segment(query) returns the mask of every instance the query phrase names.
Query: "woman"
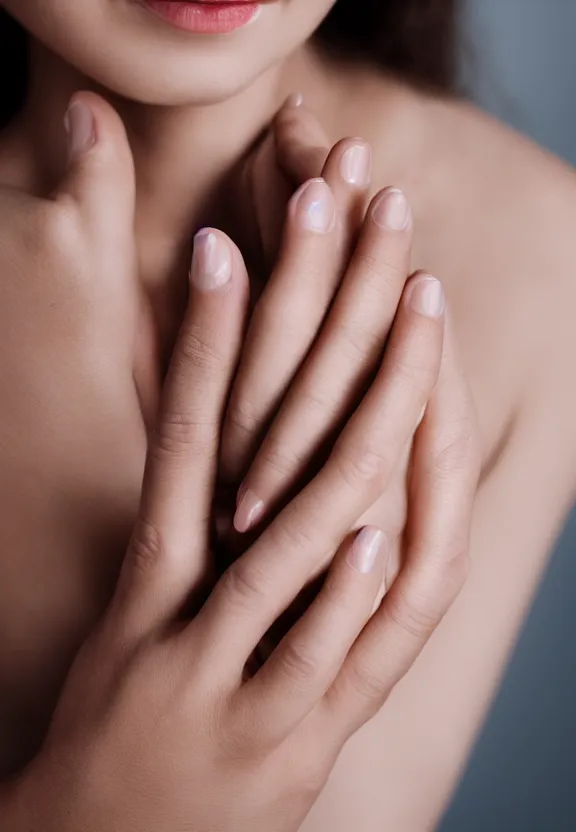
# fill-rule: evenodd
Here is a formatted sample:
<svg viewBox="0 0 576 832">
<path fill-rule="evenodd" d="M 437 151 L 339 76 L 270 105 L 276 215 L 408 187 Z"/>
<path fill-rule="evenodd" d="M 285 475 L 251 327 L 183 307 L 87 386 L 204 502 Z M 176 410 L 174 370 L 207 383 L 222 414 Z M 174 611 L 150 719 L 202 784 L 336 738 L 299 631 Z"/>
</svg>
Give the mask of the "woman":
<svg viewBox="0 0 576 832">
<path fill-rule="evenodd" d="M 316 796 L 345 734 L 354 731 L 407 668 L 461 584 L 474 468 L 472 418 L 454 365 L 452 339 L 437 337 L 443 314 L 437 282 L 419 273 L 404 289 L 405 277 L 418 266 L 442 277 L 480 420 L 482 479 L 473 517 L 472 568 L 465 590 L 380 714 L 350 742 L 303 829 L 432 829 L 455 784 L 559 525 L 572 499 L 574 482 L 574 390 L 570 383 L 574 180 L 566 167 L 444 92 L 450 74 L 454 10 L 451 2 L 425 0 L 364 4 L 315 0 L 219 5 L 120 0 L 70 2 L 10 0 L 3 5 L 28 33 L 32 61 L 23 103 L 3 134 L 1 147 L 3 260 L 4 401 L 3 541 L 20 559 L 3 558 L 4 689 L 7 773 L 34 755 L 74 652 L 109 597 L 137 499 L 145 441 L 143 422 L 152 421 L 162 369 L 181 321 L 190 231 L 222 215 L 229 177 L 289 94 L 300 89 L 328 136 L 296 99 L 279 115 L 277 144 L 285 167 L 294 181 L 325 175 L 293 196 L 282 252 L 250 325 L 224 428 L 221 474 L 228 481 L 244 480 L 234 525 L 241 534 L 258 527 L 300 481 L 302 470 L 349 414 L 371 379 L 402 293 L 397 322 L 419 351 L 413 355 L 393 335 L 382 369 L 391 387 L 372 387 L 363 402 L 378 401 L 378 426 L 352 420 L 335 446 L 354 467 L 335 466 L 342 479 L 312 479 L 331 485 L 325 492 L 301 491 L 282 517 L 295 518 L 306 494 L 327 511 L 326 523 L 287 529 L 298 550 L 332 553 L 348 530 L 371 524 L 384 530 L 391 544 L 384 575 L 385 601 L 349 654 L 356 663 L 349 674 L 340 651 L 362 625 L 369 589 L 328 659 L 348 679 L 361 679 L 370 708 L 349 707 L 334 745 L 312 729 L 289 759 L 315 760 L 312 748 L 323 749 L 305 798 L 300 786 L 295 810 L 285 793 L 263 825 L 276 815 L 292 830 Z M 113 786 L 128 747 L 139 765 L 144 756 L 127 737 L 146 737 L 147 724 L 109 719 L 117 745 L 98 745 L 89 762 L 80 737 L 103 735 L 74 706 L 89 700 L 91 666 L 99 667 L 114 635 L 130 624 L 121 581 L 105 634 L 82 654 L 67 684 L 47 751 L 15 794 L 51 810 L 55 828 L 65 828 L 58 811 L 88 815 L 87 800 L 129 803 Z M 232 367 L 239 320 L 215 314 L 199 367 L 222 370 L 201 378 L 213 418 L 195 419 L 213 440 L 224 369 Z M 226 615 L 217 591 L 204 616 L 203 644 L 216 644 L 206 621 L 219 623 L 240 653 L 288 599 L 271 592 L 270 606 L 252 601 L 250 638 Z M 200 236 L 193 273 L 223 286 L 240 280 L 237 252 L 216 231 Z M 275 251 L 277 221 L 263 198 L 278 179 L 265 141 L 250 164 L 266 259 Z M 102 786 L 70 807 L 61 795 L 75 789 L 55 787 L 54 766 L 65 735 L 74 739 L 73 761 Z M 140 518 L 187 541 L 178 525 L 184 490 L 164 497 L 168 510 L 151 521 L 166 474 L 153 464 Z M 205 570 L 201 557 L 136 609 L 147 615 L 169 596 L 171 610 L 184 603 Z M 254 767 L 231 778 L 236 828 L 259 828 L 238 795 L 253 794 Z M 274 542 L 275 521 L 247 553 L 248 562 L 273 584 L 260 561 Z M 304 651 L 289 642 L 267 674 L 271 686 Z M 290 769 L 285 760 L 262 771 L 264 803 Z M 423 564 L 414 554 L 416 544 L 435 553 L 426 563 L 442 564 L 441 579 L 399 565 Z M 356 240 L 366 194 L 393 184 L 374 199 L 348 270 L 349 239 Z M 430 401 L 417 437 L 408 491 L 406 447 L 425 401 Z M 311 37 L 323 20 L 319 38 L 350 49 L 346 57 L 324 53 Z M 129 151 L 119 120 L 87 87 L 106 91 L 129 133 Z M 194 491 L 200 517 L 209 513 L 207 480 Z M 421 499 L 429 479 L 445 485 L 438 502 Z M 262 430 L 281 399 L 283 406 L 254 461 Z M 349 140 L 327 152 L 330 144 L 348 134 L 362 135 L 373 149 L 372 172 L 366 141 Z M 385 621 L 400 623 L 400 643 L 383 639 Z M 149 793 L 162 785 L 146 782 L 145 819 L 158 808 Z M 434 290 L 415 308 L 409 297 L 424 284 Z M 391 384 L 401 366 L 412 368 L 411 383 Z M 128 686 L 127 713 L 135 714 L 137 682 Z M 184 395 L 175 383 L 177 402 L 163 412 L 181 415 Z M 61 123 L 68 108 L 69 171 Z M 362 499 L 349 502 L 360 469 Z M 290 590 L 311 575 L 306 575 L 284 576 Z M 223 797 L 206 785 L 202 792 L 227 808 Z M 229 818 L 211 815 L 212 828 L 225 828 Z M 236 739 L 241 753 L 247 729 L 240 722 Z M 383 650 L 392 663 L 383 669 L 374 656 Z M 237 233 L 250 235 L 250 223 L 236 221 Z M 417 315 L 402 328 L 402 309 Z M 420 339 L 415 321 L 431 323 Z M 342 271 L 346 272 L 335 302 L 331 299 Z M 330 305 L 323 336 L 314 338 Z M 427 527 L 417 520 L 426 502 Z M 376 441 L 359 447 L 350 436 Z M 86 711 L 102 711 L 98 696 Z M 214 348 L 228 344 L 227 359 Z"/>
</svg>

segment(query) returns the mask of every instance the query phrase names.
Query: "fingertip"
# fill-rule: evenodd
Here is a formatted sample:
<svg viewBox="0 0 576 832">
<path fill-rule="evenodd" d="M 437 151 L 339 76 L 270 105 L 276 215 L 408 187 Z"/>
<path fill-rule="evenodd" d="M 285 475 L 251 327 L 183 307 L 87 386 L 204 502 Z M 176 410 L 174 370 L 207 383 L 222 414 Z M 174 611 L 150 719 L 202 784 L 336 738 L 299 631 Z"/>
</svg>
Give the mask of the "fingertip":
<svg viewBox="0 0 576 832">
<path fill-rule="evenodd" d="M 327 160 L 323 174 L 329 181 L 335 173 L 347 184 L 359 189 L 367 189 L 372 180 L 372 149 L 370 144 L 362 138 L 351 137 L 339 141 L 332 150 Z"/>
<path fill-rule="evenodd" d="M 62 179 L 52 197 L 57 200 L 71 197 L 96 219 L 114 223 L 127 219 L 134 213 L 135 179 L 133 158 L 124 124 L 115 109 L 99 95 L 86 91 L 78 91 L 71 97 L 63 119 L 63 138 L 66 143 L 68 163 Z"/>
<path fill-rule="evenodd" d="M 292 92 L 286 99 L 284 103 L 282 108 L 283 110 L 302 107 L 304 103 L 304 95 L 300 92 Z"/>
<path fill-rule="evenodd" d="M 374 571 L 379 563 L 383 569 L 384 559 L 388 550 L 388 542 L 386 536 L 382 530 L 373 526 L 364 526 L 356 535 L 353 541 L 347 556 L 347 562 L 354 570 L 362 574 L 369 574 Z"/>
<path fill-rule="evenodd" d="M 405 292 L 405 301 L 414 312 L 425 317 L 438 320 L 443 317 L 445 309 L 445 298 L 443 286 L 439 280 L 431 275 L 424 272 L 419 272 L 411 278 L 406 287 Z"/>
<path fill-rule="evenodd" d="M 69 105 L 64 116 L 64 128 L 67 136 L 68 154 L 69 163 L 73 163 L 78 158 L 89 151 L 97 143 L 96 121 L 93 111 L 89 103 L 77 94 L 71 98 Z"/>
<path fill-rule="evenodd" d="M 224 236 L 217 233 L 215 229 L 203 228 L 195 235 L 190 273 L 190 279 L 194 288 L 202 292 L 212 292 L 222 289 L 230 282 L 232 275 L 232 257 L 230 249 Z"/>
<path fill-rule="evenodd" d="M 251 530 L 260 520 L 264 514 L 265 506 L 264 501 L 251 489 L 243 485 L 239 488 L 236 511 L 233 520 L 233 525 L 238 533 L 244 534 Z"/>
<path fill-rule="evenodd" d="M 410 203 L 405 193 L 397 187 L 387 187 L 378 193 L 374 198 L 369 209 L 369 213 L 374 223 L 379 227 L 387 231 L 400 232 L 411 230 L 413 223 L 413 217 Z"/>
</svg>

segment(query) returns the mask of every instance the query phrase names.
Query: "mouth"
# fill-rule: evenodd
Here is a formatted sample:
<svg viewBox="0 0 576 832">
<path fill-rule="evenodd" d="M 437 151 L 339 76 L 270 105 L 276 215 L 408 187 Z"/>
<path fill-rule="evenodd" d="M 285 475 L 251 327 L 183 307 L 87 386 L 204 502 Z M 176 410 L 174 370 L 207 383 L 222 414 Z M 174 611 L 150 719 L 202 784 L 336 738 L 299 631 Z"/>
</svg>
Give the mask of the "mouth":
<svg viewBox="0 0 576 832">
<path fill-rule="evenodd" d="M 243 27 L 255 21 L 260 14 L 263 3 L 249 0 L 139 0 L 142 4 L 153 13 L 168 23 L 175 27 L 192 33 L 209 35 L 226 34 Z"/>
</svg>

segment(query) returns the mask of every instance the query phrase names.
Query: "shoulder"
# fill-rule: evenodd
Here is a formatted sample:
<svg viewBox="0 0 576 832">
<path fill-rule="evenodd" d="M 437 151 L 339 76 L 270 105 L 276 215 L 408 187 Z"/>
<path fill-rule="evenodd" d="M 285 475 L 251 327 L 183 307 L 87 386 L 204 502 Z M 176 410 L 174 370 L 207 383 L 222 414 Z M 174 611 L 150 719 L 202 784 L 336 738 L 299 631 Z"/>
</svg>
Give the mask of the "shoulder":
<svg viewBox="0 0 576 832">
<path fill-rule="evenodd" d="M 359 100 L 342 109 L 346 131 L 365 136 L 374 148 L 375 188 L 391 184 L 404 188 L 412 203 L 415 217 L 414 268 L 423 268 L 443 278 L 455 319 L 464 359 L 478 404 L 487 449 L 497 449 L 514 418 L 538 412 L 538 427 L 548 426 L 550 446 L 560 446 L 567 460 L 576 468 L 576 385 L 570 381 L 576 348 L 576 173 L 571 167 L 467 102 L 434 98 L 371 76 Z"/>
</svg>

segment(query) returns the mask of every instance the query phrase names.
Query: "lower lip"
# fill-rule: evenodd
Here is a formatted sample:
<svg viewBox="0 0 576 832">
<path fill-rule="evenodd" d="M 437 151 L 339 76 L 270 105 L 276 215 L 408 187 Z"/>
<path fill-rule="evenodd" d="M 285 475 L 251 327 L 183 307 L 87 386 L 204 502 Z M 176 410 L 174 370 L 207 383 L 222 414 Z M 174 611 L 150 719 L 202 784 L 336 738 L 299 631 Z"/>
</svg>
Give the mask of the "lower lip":
<svg viewBox="0 0 576 832">
<path fill-rule="evenodd" d="M 261 7 L 259 2 L 184 2 L 180 0 L 142 0 L 144 5 L 167 22 L 188 32 L 204 34 L 223 34 L 231 32 L 252 22 L 258 16 Z"/>
</svg>

